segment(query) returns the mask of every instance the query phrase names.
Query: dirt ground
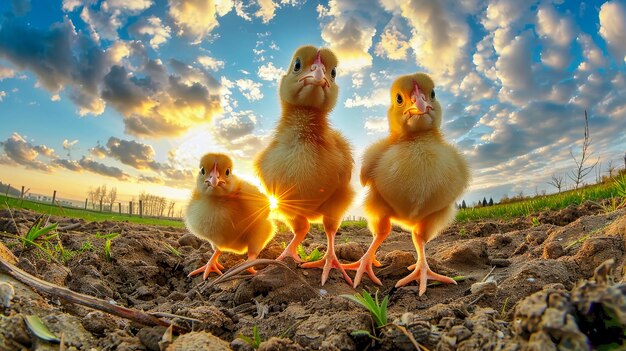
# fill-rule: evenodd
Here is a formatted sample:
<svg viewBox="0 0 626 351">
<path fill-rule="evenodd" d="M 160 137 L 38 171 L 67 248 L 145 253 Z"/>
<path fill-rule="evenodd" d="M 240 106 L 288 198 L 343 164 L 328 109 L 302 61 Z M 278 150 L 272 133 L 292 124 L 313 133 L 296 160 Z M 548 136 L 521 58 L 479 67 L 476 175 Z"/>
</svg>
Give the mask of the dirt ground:
<svg viewBox="0 0 626 351">
<path fill-rule="evenodd" d="M 398 280 L 408 274 L 406 267 L 416 261 L 410 233 L 395 228 L 376 254 L 383 266 L 375 270 L 384 285 L 380 288 L 365 277 L 356 291 L 348 286 L 335 269 L 325 286 L 320 286 L 321 269 L 302 269 L 289 260 L 292 272 L 274 265 L 261 268 L 256 275 L 210 287 L 199 277 L 187 278 L 188 273 L 206 262 L 211 253 L 210 245 L 199 240 L 183 229 L 114 222 L 87 222 L 76 219 L 51 217 L 61 227 L 76 224 L 74 229 L 58 232 L 64 248 L 78 252 L 63 265 L 49 260 L 37 249 L 25 248 L 14 238 L 0 235 L 0 239 L 18 258 L 18 267 L 46 281 L 127 307 L 194 318 L 199 321 L 177 318 L 173 322 L 194 331 L 180 336 L 172 343 L 159 343 L 165 332 L 165 327 L 143 327 L 127 320 L 37 293 L 3 273 L 0 279 L 14 286 L 15 294 L 8 308 L 0 306 L 0 350 L 92 350 L 252 350 L 238 335 L 252 336 L 253 327 L 257 326 L 262 342 L 260 350 L 413 350 L 414 346 L 401 327 L 427 350 L 540 350 L 623 349 L 626 320 L 626 285 L 623 278 L 626 247 L 626 210 L 606 213 L 597 205 L 588 203 L 554 212 L 537 213 L 538 225 L 527 218 L 454 224 L 427 245 L 429 263 L 434 271 L 451 276 L 460 275 L 469 277 L 457 285 L 431 286 L 421 298 L 415 283 L 399 289 L 392 288 Z M 389 296 L 389 325 L 374 331 L 368 311 L 339 295 L 359 292 L 363 290 Z M 371 235 L 367 229 L 342 229 L 337 236 L 337 255 L 344 262 L 357 261 L 371 242 Z M 14 221 L 7 210 L 0 210 L 0 233 L 24 234 L 37 217 L 36 213 L 24 210 L 13 211 Z M 23 315 L 38 314 L 53 333 L 63 336 L 63 346 L 44 342 L 31 335 L 24 323 Z M 276 258 L 291 237 L 290 233 L 278 233 L 259 258 Z M 325 233 L 313 229 L 303 243 L 307 251 L 325 248 Z M 111 241 L 111 258 L 106 259 L 103 249 L 105 240 L 95 236 L 113 232 L 122 234 Z M 615 261 L 613 273 L 607 278 L 605 266 L 592 280 L 595 268 L 611 257 Z M 220 260 L 227 269 L 242 261 L 244 256 L 224 254 Z M 369 330 L 376 338 L 350 334 L 355 330 Z"/>
</svg>

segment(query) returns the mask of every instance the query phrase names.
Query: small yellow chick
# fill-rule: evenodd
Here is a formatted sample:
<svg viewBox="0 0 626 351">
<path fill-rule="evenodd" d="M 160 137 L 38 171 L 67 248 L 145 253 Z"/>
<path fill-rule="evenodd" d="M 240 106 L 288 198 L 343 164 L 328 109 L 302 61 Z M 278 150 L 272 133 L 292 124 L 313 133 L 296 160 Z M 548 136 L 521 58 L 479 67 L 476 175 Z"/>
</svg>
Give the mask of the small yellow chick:
<svg viewBox="0 0 626 351">
<path fill-rule="evenodd" d="M 294 234 L 294 238 L 278 258 L 292 257 L 296 262 L 301 262 L 296 249 L 309 230 L 309 222 L 321 219 L 328 239 L 328 246 L 324 258 L 319 261 L 303 264 L 304 268 L 323 267 L 322 286 L 327 280 L 330 270 L 335 267 L 342 272 L 344 279 L 352 285 L 352 281 L 337 259 L 334 247 L 335 235 L 344 213 L 349 206 L 354 196 L 350 183 L 353 161 L 350 144 L 339 132 L 331 128 L 328 115 L 337 102 L 338 87 L 335 81 L 338 60 L 331 50 L 324 48 L 319 49 L 312 46 L 302 46 L 294 53 L 289 71 L 282 78 L 280 85 L 280 96 L 282 113 L 271 142 L 256 158 L 255 167 L 264 186 L 270 195 L 277 199 L 278 210 Z"/>
<path fill-rule="evenodd" d="M 470 175 L 466 162 L 458 151 L 445 141 L 440 130 L 442 115 L 442 109 L 435 95 L 435 88 L 432 79 L 423 72 L 399 77 L 391 86 L 391 105 L 388 111 L 390 135 L 369 147 L 364 154 L 360 177 L 361 183 L 370 188 L 364 203 L 370 229 L 374 235 L 374 241 L 360 261 L 343 267 L 357 270 L 353 287 L 358 285 L 365 271 L 376 284 L 382 284 L 372 271 L 372 265 L 380 265 L 375 258 L 375 252 L 391 231 L 391 221 L 412 230 L 412 237 L 417 253 L 417 263 L 408 268 L 414 270 L 411 274 L 397 282 L 396 287 L 404 286 L 414 280 L 419 281 L 419 295 L 425 293 L 428 279 L 457 284 L 453 279 L 431 272 L 426 259 L 425 244 L 451 222 L 455 213 L 455 201 L 468 186 Z"/>
<path fill-rule="evenodd" d="M 221 275 L 223 267 L 217 260 L 223 251 L 232 252 L 240 254 L 247 251 L 249 260 L 253 260 L 271 239 L 274 233 L 274 227 L 269 218 L 269 200 L 254 186 L 240 179 L 233 174 L 233 165 L 231 160 L 227 155 L 216 153 L 208 153 L 201 158 L 199 171 L 196 180 L 196 187 L 193 192 L 185 213 L 185 223 L 190 232 L 201 239 L 208 240 L 215 251 L 207 264 L 189 273 L 188 277 L 203 273 L 203 279 L 207 279 L 211 271 Z M 256 272 L 251 268 L 250 273 Z"/>
</svg>

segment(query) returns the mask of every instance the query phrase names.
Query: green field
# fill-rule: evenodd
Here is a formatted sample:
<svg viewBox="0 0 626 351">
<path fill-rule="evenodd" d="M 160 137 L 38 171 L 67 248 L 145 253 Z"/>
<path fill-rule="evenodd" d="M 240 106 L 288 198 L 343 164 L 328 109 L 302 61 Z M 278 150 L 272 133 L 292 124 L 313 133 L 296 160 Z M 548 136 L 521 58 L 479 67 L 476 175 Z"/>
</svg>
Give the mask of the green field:
<svg viewBox="0 0 626 351">
<path fill-rule="evenodd" d="M 464 222 L 488 219 L 508 219 L 518 217 L 527 217 L 538 212 L 548 210 L 558 210 L 573 204 L 577 205 L 587 201 L 599 202 L 604 199 L 615 199 L 614 206 L 626 206 L 626 175 L 606 183 L 593 185 L 576 190 L 572 190 L 556 194 L 535 197 L 521 201 L 485 207 L 469 208 L 460 210 L 455 218 L 459 222 Z M 101 212 L 89 210 L 69 208 L 14 198 L 0 195 L 0 206 L 5 209 L 8 205 L 11 209 L 18 208 L 25 208 L 42 213 L 68 217 L 80 218 L 90 221 L 125 221 L 133 223 L 176 227 L 180 228 L 185 226 L 180 220 L 133 216 L 111 212 Z M 368 225 L 364 220 L 358 221 L 352 221 L 342 222 L 342 228 L 364 228 Z M 612 210 L 611 205 L 606 210 Z"/>
<path fill-rule="evenodd" d="M 83 219 L 90 221 L 124 221 L 132 223 L 176 227 L 180 228 L 184 227 L 184 223 L 180 220 L 155 218 L 149 217 L 140 217 L 137 215 L 120 214 L 115 212 L 101 212 L 83 209 L 65 208 L 58 206 L 14 198 L 0 195 L 0 207 L 5 209 L 8 205 L 11 209 L 20 208 L 29 209 L 41 213 Z"/>
<path fill-rule="evenodd" d="M 457 214 L 456 220 L 462 222 L 486 219 L 508 219 L 518 217 L 526 217 L 538 212 L 548 210 L 557 210 L 562 209 L 572 204 L 578 205 L 586 201 L 591 201 L 598 202 L 604 199 L 609 199 L 614 198 L 617 206 L 626 200 L 626 175 L 602 184 L 597 184 L 574 190 L 563 192 L 559 194 L 554 194 L 536 197 L 522 201 L 485 207 L 469 208 L 460 210 Z M 607 210 L 611 210 L 610 206 Z"/>
</svg>

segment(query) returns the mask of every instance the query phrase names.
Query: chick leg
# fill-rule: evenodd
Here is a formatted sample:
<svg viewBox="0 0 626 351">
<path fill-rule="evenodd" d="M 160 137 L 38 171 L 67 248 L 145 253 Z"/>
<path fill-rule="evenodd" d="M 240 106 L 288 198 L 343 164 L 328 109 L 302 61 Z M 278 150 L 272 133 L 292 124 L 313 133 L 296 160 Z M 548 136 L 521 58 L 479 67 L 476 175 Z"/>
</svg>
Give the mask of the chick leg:
<svg viewBox="0 0 626 351">
<path fill-rule="evenodd" d="M 191 277 L 200 273 L 204 272 L 203 279 L 206 280 L 211 272 L 215 272 L 219 275 L 222 275 L 221 269 L 225 268 L 217 261 L 222 252 L 218 249 L 215 249 L 213 254 L 207 263 L 203 266 L 195 270 L 188 274 L 188 277 Z"/>
<path fill-rule="evenodd" d="M 289 224 L 291 228 L 294 233 L 294 236 L 290 243 L 276 260 L 282 260 L 287 257 L 291 257 L 296 263 L 301 263 L 302 261 L 297 253 L 296 249 L 302 241 L 308 232 L 310 226 L 308 221 L 305 217 L 301 216 L 297 216 L 291 220 Z"/>
<path fill-rule="evenodd" d="M 415 226 L 412 233 L 413 242 L 416 248 L 417 254 L 418 256 L 416 264 L 410 267 L 414 268 L 413 272 L 406 277 L 398 281 L 395 287 L 397 288 L 405 285 L 415 280 L 419 282 L 419 295 L 421 296 L 425 293 L 427 285 L 427 280 L 436 280 L 444 283 L 457 284 L 453 279 L 436 273 L 430 269 L 426 259 L 425 246 L 426 242 L 425 238 L 429 237 L 427 222 L 425 223 L 421 223 Z"/>
<path fill-rule="evenodd" d="M 391 230 L 391 224 L 389 216 L 384 216 L 386 217 L 373 219 L 372 222 L 371 228 L 375 234 L 374 239 L 367 251 L 359 261 L 347 265 L 343 265 L 343 268 L 348 269 L 354 269 L 357 271 L 354 279 L 354 289 L 358 286 L 364 273 L 366 272 L 372 281 L 378 285 L 382 285 L 381 281 L 376 277 L 373 271 L 372 265 L 378 266 L 382 265 L 376 259 L 375 254 L 378 248 L 388 236 Z"/>
<path fill-rule="evenodd" d="M 323 268 L 321 285 L 323 286 L 328 278 L 331 269 L 335 268 L 340 270 L 345 280 L 351 285 L 353 284 L 351 279 L 346 272 L 338 260 L 335 252 L 334 243 L 335 236 L 339 225 L 339 220 L 324 215 L 323 222 L 325 231 L 327 235 L 328 243 L 327 251 L 322 259 L 314 262 L 305 263 L 300 267 L 307 268 Z"/>
</svg>

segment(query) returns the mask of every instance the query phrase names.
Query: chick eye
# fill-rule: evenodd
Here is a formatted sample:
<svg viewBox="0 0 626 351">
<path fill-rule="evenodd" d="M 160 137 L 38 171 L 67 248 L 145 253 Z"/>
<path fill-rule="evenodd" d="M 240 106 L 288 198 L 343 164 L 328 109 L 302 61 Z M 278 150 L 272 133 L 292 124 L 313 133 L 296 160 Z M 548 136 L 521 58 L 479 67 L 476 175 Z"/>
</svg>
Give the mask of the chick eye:
<svg viewBox="0 0 626 351">
<path fill-rule="evenodd" d="M 331 78 L 334 79 L 335 79 L 336 75 L 336 68 L 333 68 L 331 72 Z"/>
<path fill-rule="evenodd" d="M 431 93 L 431 99 L 435 99 L 435 92 L 434 87 Z"/>
<path fill-rule="evenodd" d="M 403 99 L 401 95 L 398 93 L 396 97 L 396 101 L 400 106 L 403 102 Z"/>
<path fill-rule="evenodd" d="M 200 170 L 201 175 L 205 175 L 206 173 L 204 167 L 201 167 Z"/>
<path fill-rule="evenodd" d="M 230 168 L 227 168 L 225 172 L 226 177 L 230 177 L 229 176 L 231 172 Z"/>
<path fill-rule="evenodd" d="M 301 62 L 300 58 L 296 58 L 294 65 L 294 69 L 293 67 L 294 72 L 296 72 L 300 71 L 301 67 Z"/>
</svg>

